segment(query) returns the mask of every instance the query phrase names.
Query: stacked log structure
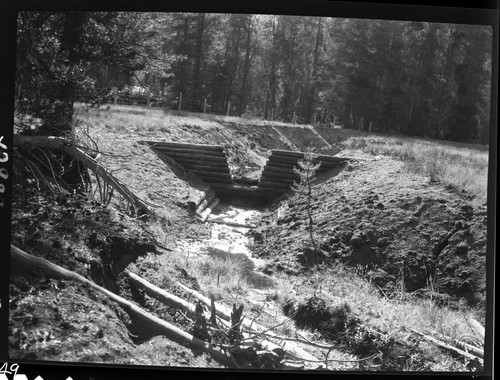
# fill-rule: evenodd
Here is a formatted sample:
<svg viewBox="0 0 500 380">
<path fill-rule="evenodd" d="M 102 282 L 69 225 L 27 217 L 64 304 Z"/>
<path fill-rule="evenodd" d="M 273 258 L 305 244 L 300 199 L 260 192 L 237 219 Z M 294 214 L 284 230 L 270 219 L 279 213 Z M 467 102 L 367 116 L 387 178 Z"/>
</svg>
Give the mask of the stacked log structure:
<svg viewBox="0 0 500 380">
<path fill-rule="evenodd" d="M 279 150 L 272 150 L 267 162 L 263 170 L 259 183 L 259 188 L 264 191 L 278 195 L 289 190 L 293 183 L 300 180 L 299 176 L 294 171 L 294 167 L 298 166 L 298 161 L 304 158 L 304 153 L 302 152 Z M 320 175 L 332 169 L 342 167 L 348 159 L 338 157 L 323 155 L 317 155 L 315 161 L 321 164 L 315 174 Z"/>
<path fill-rule="evenodd" d="M 149 142 L 151 147 L 159 154 L 164 154 L 211 186 L 215 190 L 222 185 L 231 185 L 233 182 L 228 164 L 225 150 L 223 146 L 217 145 L 188 144 L 169 142 Z"/>
<path fill-rule="evenodd" d="M 261 176 L 257 184 L 250 184 L 236 183 L 230 171 L 224 146 L 218 145 L 186 144 L 184 143 L 145 141 L 160 157 L 164 155 L 175 161 L 179 165 L 208 184 L 220 198 L 233 201 L 237 199 L 249 201 L 255 204 L 259 203 L 263 205 L 275 198 L 289 191 L 294 182 L 300 179 L 294 171 L 294 167 L 298 165 L 298 161 L 304 157 L 304 152 L 277 150 L 272 150 Z M 322 174 L 334 168 L 341 167 L 348 159 L 331 156 L 319 155 L 315 158 L 321 164 L 316 174 Z M 203 204 L 204 208 L 211 208 L 209 204 Z"/>
</svg>

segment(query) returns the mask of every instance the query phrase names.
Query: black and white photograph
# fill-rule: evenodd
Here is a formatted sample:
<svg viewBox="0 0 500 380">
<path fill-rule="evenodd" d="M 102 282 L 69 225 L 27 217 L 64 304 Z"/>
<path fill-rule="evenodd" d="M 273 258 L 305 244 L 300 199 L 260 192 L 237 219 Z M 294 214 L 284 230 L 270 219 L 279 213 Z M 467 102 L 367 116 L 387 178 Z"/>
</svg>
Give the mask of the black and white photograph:
<svg viewBox="0 0 500 380">
<path fill-rule="evenodd" d="M 36 10 L 17 11 L 13 78 L 11 149 L 0 141 L 11 166 L 2 168 L 2 193 L 10 187 L 10 250 L 7 293 L 0 306 L 7 315 L 7 362 L 50 363 L 177 369 L 284 373 L 438 373 L 483 374 L 491 364 L 492 287 L 495 244 L 494 233 L 496 177 L 496 99 L 498 67 L 498 30 L 488 22 L 431 19 L 351 17 L 333 12 L 262 12 Z"/>
</svg>

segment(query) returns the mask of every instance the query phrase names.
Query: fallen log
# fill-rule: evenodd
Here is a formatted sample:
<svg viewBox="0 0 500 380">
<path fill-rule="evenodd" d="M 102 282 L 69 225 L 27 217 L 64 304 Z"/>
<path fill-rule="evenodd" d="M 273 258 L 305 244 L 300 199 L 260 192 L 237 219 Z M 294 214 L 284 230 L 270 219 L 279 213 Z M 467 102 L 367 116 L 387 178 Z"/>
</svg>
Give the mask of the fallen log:
<svg viewBox="0 0 500 380">
<path fill-rule="evenodd" d="M 294 357 L 295 358 L 299 357 L 305 360 L 316 362 L 321 362 L 315 357 L 291 342 L 289 342 L 287 348 Z M 255 322 L 249 320 L 245 318 L 242 323 L 242 327 L 249 329 L 254 329 L 258 333 L 266 330 L 269 337 L 281 340 L 279 336 L 268 329 Z M 198 292 L 177 281 L 174 282 L 182 289 L 195 297 L 209 307 L 212 305 L 212 300 Z M 218 303 L 215 303 L 216 314 L 222 319 L 229 322 L 231 319 L 231 310 L 228 308 Z M 283 348 L 269 341 L 264 339 L 261 343 L 271 350 L 278 348 L 282 349 Z"/>
<path fill-rule="evenodd" d="M 216 207 L 221 203 L 220 199 L 216 197 L 206 208 L 200 215 L 201 219 L 202 222 L 204 223 L 215 208 Z"/>
<path fill-rule="evenodd" d="M 470 323 L 471 327 L 471 330 L 475 333 L 481 334 L 480 335 L 481 337 L 484 341 L 485 335 L 485 328 L 476 320 L 472 318 L 470 319 L 466 319 L 466 321 Z"/>
<path fill-rule="evenodd" d="M 203 190 L 202 188 L 202 193 L 200 197 L 195 201 L 195 207 L 198 209 L 202 203 L 202 202 L 206 200 L 207 197 L 215 193 L 213 191 L 209 186 L 206 186 Z"/>
<path fill-rule="evenodd" d="M 158 300 L 168 306 L 176 308 L 183 311 L 189 312 L 192 316 L 196 316 L 196 307 L 195 305 L 159 288 L 138 276 L 126 270 L 125 274 L 138 286 L 146 292 L 150 296 Z M 221 320 L 225 328 L 231 330 L 234 326 L 234 310 L 232 311 L 221 304 L 217 304 L 210 299 L 176 281 L 177 285 L 190 294 L 194 296 L 208 306 L 210 310 L 215 309 L 215 313 Z M 319 362 L 316 358 L 304 351 L 293 347 L 290 352 L 295 359 L 304 359 L 308 361 Z M 264 350 L 272 352 L 280 351 L 284 352 L 283 348 L 274 343 L 264 339 L 260 339 L 259 343 Z M 242 337 L 245 341 L 254 340 L 251 333 L 246 332 L 242 332 Z M 296 366 L 289 367 L 284 364 L 283 369 L 296 369 Z M 242 325 L 248 327 L 249 323 L 244 318 Z M 258 326 L 254 322 L 253 326 Z M 238 310 L 242 310 L 241 306 Z M 182 299 L 182 302 L 177 301 Z"/>
<path fill-rule="evenodd" d="M 127 270 L 123 271 L 123 272 L 135 286 L 142 288 L 146 294 L 151 297 L 156 299 L 166 305 L 166 306 L 178 309 L 182 309 L 188 313 L 190 317 L 195 317 L 195 306 L 181 298 L 170 293 L 150 283 L 143 279 L 139 276 Z"/>
<path fill-rule="evenodd" d="M 421 336 L 425 339 L 445 349 L 468 359 L 478 364 L 482 367 L 483 365 L 483 359 L 475 355 L 460 349 L 449 344 L 441 341 L 434 337 L 423 333 L 408 327 L 403 327 L 414 333 Z"/>
<path fill-rule="evenodd" d="M 154 316 L 134 304 L 74 272 L 52 263 L 45 259 L 36 257 L 25 252 L 11 244 L 11 265 L 16 266 L 17 270 L 32 271 L 39 271 L 51 277 L 62 278 L 70 280 L 75 280 L 87 284 L 96 290 L 105 295 L 112 301 L 121 306 L 129 315 L 133 322 L 141 330 L 153 335 L 163 335 L 180 344 L 193 348 L 202 349 L 211 354 L 221 363 L 229 367 L 233 365 L 232 359 L 220 349 L 216 347 L 212 347 L 210 344 L 199 339 L 173 325 Z"/>
<path fill-rule="evenodd" d="M 199 215 L 200 214 L 204 211 L 213 200 L 216 196 L 216 193 L 210 187 L 210 189 L 207 193 L 206 191 L 204 195 L 201 199 L 201 203 L 200 201 L 196 206 L 196 211 Z"/>
<path fill-rule="evenodd" d="M 212 308 L 212 300 L 198 292 L 186 286 L 178 281 L 174 281 L 176 285 L 202 302 L 208 307 Z M 214 302 L 214 306 L 216 311 L 217 316 L 229 322 L 230 320 L 231 310 L 223 305 Z"/>
<path fill-rule="evenodd" d="M 467 352 L 469 352 L 478 357 L 482 359 L 484 358 L 484 350 L 480 348 L 467 343 L 460 340 L 451 338 L 436 331 L 426 331 L 430 332 L 429 336 L 435 336 L 439 340 L 443 342 L 454 346 Z"/>
</svg>

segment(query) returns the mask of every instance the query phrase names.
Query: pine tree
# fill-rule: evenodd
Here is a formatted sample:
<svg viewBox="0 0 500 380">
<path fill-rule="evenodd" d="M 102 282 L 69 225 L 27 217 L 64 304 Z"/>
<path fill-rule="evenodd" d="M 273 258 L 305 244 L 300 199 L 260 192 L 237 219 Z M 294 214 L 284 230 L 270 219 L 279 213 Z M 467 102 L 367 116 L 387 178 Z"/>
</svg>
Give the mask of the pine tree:
<svg viewBox="0 0 500 380">
<path fill-rule="evenodd" d="M 312 189 L 312 184 L 315 178 L 315 173 L 322 163 L 314 163 L 317 155 L 310 151 L 304 153 L 304 158 L 298 161 L 298 166 L 294 167 L 293 171 L 300 176 L 300 182 L 295 182 L 292 188 L 296 193 L 305 197 L 306 199 L 306 209 L 308 217 L 308 230 L 310 238 L 314 251 L 319 250 L 314 236 L 314 222 L 312 214 L 312 202 L 314 195 Z"/>
</svg>

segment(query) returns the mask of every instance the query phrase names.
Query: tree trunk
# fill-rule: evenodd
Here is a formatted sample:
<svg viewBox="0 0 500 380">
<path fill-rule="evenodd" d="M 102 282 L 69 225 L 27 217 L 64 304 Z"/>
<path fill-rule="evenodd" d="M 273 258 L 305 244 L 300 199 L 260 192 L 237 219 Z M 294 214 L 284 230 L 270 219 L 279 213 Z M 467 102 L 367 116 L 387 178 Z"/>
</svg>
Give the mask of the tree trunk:
<svg viewBox="0 0 500 380">
<path fill-rule="evenodd" d="M 314 232 L 313 230 L 314 226 L 314 222 L 312 217 L 311 204 L 312 194 L 312 190 L 311 179 L 309 179 L 308 182 L 307 206 L 307 210 L 309 222 L 309 226 L 308 226 L 310 238 L 314 250 L 317 251 L 317 244 L 314 238 Z"/>
<path fill-rule="evenodd" d="M 52 98 L 53 108 L 44 121 L 44 125 L 38 130 L 38 134 L 44 135 L 61 136 L 69 136 L 72 130 L 73 114 L 73 109 L 75 98 L 76 84 L 72 74 L 68 74 L 68 76 L 62 80 L 53 99 Z M 65 15 L 60 48 L 60 54 L 66 58 L 68 72 L 79 63 L 79 54 L 80 36 L 82 28 L 88 16 L 82 12 L 68 12 Z"/>
<path fill-rule="evenodd" d="M 278 61 L 279 57 L 277 52 L 278 48 L 278 44 L 277 27 L 276 23 L 277 21 L 277 17 L 273 16 L 272 32 L 273 38 L 273 42 L 270 54 L 271 65 L 269 82 L 270 98 L 271 120 L 275 118 L 277 86 L 277 71 Z"/>
<path fill-rule="evenodd" d="M 196 41 L 195 50 L 196 48 L 195 59 L 194 71 L 193 80 L 193 90 L 192 99 L 197 100 L 202 97 L 201 91 L 202 85 L 201 72 L 204 58 L 203 55 L 203 47 L 205 28 L 206 14 L 201 12 L 198 16 L 197 23 Z"/>
<path fill-rule="evenodd" d="M 306 120 L 313 123 L 314 108 L 316 100 L 317 85 L 318 77 L 319 55 L 319 48 L 321 43 L 322 35 L 322 18 L 318 16 L 316 39 L 313 60 L 313 64 L 312 81 L 310 90 L 308 106 L 307 107 Z"/>
<path fill-rule="evenodd" d="M 248 80 L 250 69 L 251 58 L 252 24 L 252 19 L 250 14 L 247 19 L 246 32 L 245 57 L 243 69 L 243 73 L 239 100 L 238 114 L 240 115 L 244 112 L 247 105 L 247 95 L 249 91 L 248 86 Z"/>
</svg>

